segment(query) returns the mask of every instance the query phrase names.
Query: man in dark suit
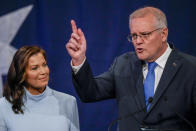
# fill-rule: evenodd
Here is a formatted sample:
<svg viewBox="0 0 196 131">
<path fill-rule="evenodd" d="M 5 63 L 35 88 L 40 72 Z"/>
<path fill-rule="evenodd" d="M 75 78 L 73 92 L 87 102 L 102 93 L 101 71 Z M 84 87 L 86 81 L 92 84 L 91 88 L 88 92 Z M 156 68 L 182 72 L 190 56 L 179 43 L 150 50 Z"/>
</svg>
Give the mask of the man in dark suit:
<svg viewBox="0 0 196 131">
<path fill-rule="evenodd" d="M 119 122 L 119 131 L 137 131 L 148 128 L 159 129 L 190 130 L 194 130 L 196 124 L 195 120 L 196 112 L 196 58 L 178 51 L 171 45 L 167 41 L 168 34 L 167 21 L 164 13 L 159 9 L 152 7 L 145 7 L 137 10 L 132 13 L 129 20 L 130 32 L 129 40 L 133 43 L 136 52 L 128 52 L 116 58 L 108 71 L 96 77 L 93 77 L 89 64 L 86 58 L 86 42 L 85 37 L 81 29 L 78 29 L 74 21 L 71 21 L 73 32 L 69 41 L 66 46 L 68 52 L 72 58 L 73 82 L 77 92 L 82 101 L 87 102 L 93 102 L 107 99 L 116 98 L 118 106 L 119 114 L 122 118 Z"/>
</svg>

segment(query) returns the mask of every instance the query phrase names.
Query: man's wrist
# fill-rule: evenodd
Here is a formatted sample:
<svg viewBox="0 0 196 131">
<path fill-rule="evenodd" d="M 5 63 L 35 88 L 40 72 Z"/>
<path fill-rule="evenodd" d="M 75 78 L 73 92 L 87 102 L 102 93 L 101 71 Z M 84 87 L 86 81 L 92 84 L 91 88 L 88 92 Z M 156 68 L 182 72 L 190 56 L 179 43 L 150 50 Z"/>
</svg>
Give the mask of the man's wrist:
<svg viewBox="0 0 196 131">
<path fill-rule="evenodd" d="M 73 60 L 71 60 L 71 66 L 74 73 L 74 74 L 78 74 L 77 73 L 83 65 L 86 59 L 86 57 L 85 57 L 81 64 L 77 65 L 73 65 Z"/>
</svg>

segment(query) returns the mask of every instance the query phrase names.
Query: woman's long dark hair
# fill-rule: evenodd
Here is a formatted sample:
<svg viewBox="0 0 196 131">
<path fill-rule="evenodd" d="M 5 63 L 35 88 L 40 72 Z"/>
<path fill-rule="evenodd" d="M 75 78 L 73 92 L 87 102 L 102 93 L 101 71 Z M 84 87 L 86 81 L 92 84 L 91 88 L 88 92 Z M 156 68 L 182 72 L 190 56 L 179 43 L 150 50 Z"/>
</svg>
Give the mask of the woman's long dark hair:
<svg viewBox="0 0 196 131">
<path fill-rule="evenodd" d="M 17 114 L 22 113 L 22 114 L 24 113 L 22 107 L 24 104 L 23 100 L 24 92 L 24 86 L 26 85 L 25 80 L 25 76 L 26 72 L 25 71 L 28 64 L 29 58 L 33 55 L 34 55 L 38 53 L 42 53 L 46 61 L 46 54 L 44 50 L 37 46 L 23 46 L 16 52 L 14 56 L 8 71 L 7 78 L 3 91 L 3 96 L 12 104 L 12 108 L 13 112 Z"/>
</svg>

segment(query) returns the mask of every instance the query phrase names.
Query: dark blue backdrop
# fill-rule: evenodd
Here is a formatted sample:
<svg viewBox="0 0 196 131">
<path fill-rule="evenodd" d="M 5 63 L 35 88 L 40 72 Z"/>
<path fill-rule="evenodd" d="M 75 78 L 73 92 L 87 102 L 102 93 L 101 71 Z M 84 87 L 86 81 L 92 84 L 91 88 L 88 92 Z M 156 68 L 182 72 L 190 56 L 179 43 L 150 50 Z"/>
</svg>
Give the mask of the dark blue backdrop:
<svg viewBox="0 0 196 131">
<path fill-rule="evenodd" d="M 95 103 L 85 104 L 80 101 L 72 85 L 71 77 L 70 58 L 65 48 L 65 44 L 69 40 L 71 33 L 70 19 L 74 19 L 76 21 L 78 26 L 82 28 L 86 36 L 87 42 L 87 57 L 92 67 L 94 74 L 97 75 L 107 70 L 115 57 L 127 51 L 133 50 L 132 45 L 128 43 L 126 37 L 129 33 L 128 24 L 128 18 L 130 13 L 139 7 L 150 5 L 155 6 L 161 9 L 165 12 L 168 19 L 169 33 L 169 41 L 173 43 L 178 49 L 190 54 L 196 55 L 196 39 L 195 41 L 196 33 L 196 7 L 195 9 L 196 2 L 193 0 L 1 0 L 0 5 L 0 16 L 1 16 L 33 3 L 33 8 L 32 10 L 22 25 L 11 43 L 16 49 L 24 45 L 39 45 L 47 51 L 49 65 L 51 72 L 51 76 L 49 84 L 51 88 L 73 95 L 78 98 L 78 106 L 79 110 L 81 131 L 106 131 L 110 122 L 117 117 L 117 106 L 115 100 L 109 100 Z"/>
</svg>

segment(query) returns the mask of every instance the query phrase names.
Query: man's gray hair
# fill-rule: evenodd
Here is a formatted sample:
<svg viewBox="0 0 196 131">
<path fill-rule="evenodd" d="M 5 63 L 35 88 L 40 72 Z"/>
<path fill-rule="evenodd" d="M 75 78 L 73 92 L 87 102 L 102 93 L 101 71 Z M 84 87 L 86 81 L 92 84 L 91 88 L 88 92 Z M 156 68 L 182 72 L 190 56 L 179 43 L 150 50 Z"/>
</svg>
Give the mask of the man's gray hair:
<svg viewBox="0 0 196 131">
<path fill-rule="evenodd" d="M 154 16 L 156 20 L 156 25 L 154 25 L 158 28 L 162 28 L 167 27 L 167 21 L 166 16 L 160 9 L 153 7 L 147 6 L 149 7 L 140 8 L 134 11 L 129 17 L 129 23 L 131 23 L 131 20 L 135 18 L 141 18 L 145 17 L 145 16 L 150 14 Z"/>
</svg>

